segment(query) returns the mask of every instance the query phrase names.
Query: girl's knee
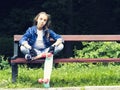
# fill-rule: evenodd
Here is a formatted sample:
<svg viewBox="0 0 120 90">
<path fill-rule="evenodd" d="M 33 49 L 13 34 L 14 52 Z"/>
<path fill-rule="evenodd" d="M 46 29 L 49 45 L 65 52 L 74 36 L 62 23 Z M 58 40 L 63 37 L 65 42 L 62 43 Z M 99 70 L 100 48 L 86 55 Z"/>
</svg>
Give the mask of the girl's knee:
<svg viewBox="0 0 120 90">
<path fill-rule="evenodd" d="M 24 46 L 20 46 L 20 51 L 24 54 L 28 54 L 29 53 L 29 49 L 25 48 Z"/>
<path fill-rule="evenodd" d="M 58 44 L 58 49 L 61 50 L 65 47 L 63 46 L 65 45 L 61 44 L 59 46 Z"/>
</svg>

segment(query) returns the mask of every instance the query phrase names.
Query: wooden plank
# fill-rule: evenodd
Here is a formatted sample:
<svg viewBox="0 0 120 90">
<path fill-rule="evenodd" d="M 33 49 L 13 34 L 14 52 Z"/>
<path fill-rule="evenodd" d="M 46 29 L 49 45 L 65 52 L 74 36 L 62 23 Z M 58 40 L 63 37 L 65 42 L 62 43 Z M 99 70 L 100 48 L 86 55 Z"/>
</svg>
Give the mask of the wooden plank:
<svg viewBox="0 0 120 90">
<path fill-rule="evenodd" d="M 23 35 L 14 35 L 14 41 L 19 41 L 21 39 Z"/>
<path fill-rule="evenodd" d="M 120 35 L 61 35 L 65 41 L 120 41 Z M 23 35 L 14 35 L 14 41 L 19 41 L 22 36 Z"/>
<path fill-rule="evenodd" d="M 58 59 L 54 60 L 55 63 L 64 62 L 62 63 L 71 62 L 90 62 L 94 63 L 101 62 L 120 62 L 120 58 L 82 58 L 74 59 L 76 58 L 69 59 L 71 58 L 61 58 L 63 59 Z"/>
<path fill-rule="evenodd" d="M 13 60 L 11 60 L 11 63 L 18 63 L 22 64 L 27 63 L 25 64 L 30 63 L 43 63 L 44 61 L 44 59 L 41 59 L 33 61 L 28 62 L 25 58 L 19 58 L 21 57 L 17 58 Z"/>
<path fill-rule="evenodd" d="M 120 35 L 62 35 L 62 37 L 63 37 L 65 41 L 120 41 Z"/>
<path fill-rule="evenodd" d="M 54 59 L 54 63 L 63 63 L 70 62 L 68 63 L 79 62 L 88 62 L 86 63 L 90 62 L 92 63 L 103 62 L 120 62 L 120 58 L 81 58 L 77 59 L 73 58 L 72 59 L 68 58 L 62 58 L 60 59 L 59 57 L 58 59 Z M 18 58 L 14 60 L 11 60 L 11 63 L 22 63 L 20 64 L 29 63 L 44 63 L 44 59 L 41 59 L 33 61 L 28 62 L 24 59 L 26 58 Z"/>
</svg>

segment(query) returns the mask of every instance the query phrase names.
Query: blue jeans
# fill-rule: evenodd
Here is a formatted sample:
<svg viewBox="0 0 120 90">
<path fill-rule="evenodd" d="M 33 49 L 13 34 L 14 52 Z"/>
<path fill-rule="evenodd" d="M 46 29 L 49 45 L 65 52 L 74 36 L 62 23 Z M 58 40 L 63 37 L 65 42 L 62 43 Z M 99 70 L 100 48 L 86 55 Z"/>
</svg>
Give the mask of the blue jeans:
<svg viewBox="0 0 120 90">
<path fill-rule="evenodd" d="M 61 51 L 64 47 L 64 45 L 63 44 L 59 44 L 61 45 L 55 46 L 54 53 L 55 54 L 56 54 Z M 21 52 L 25 55 L 30 53 L 29 49 L 25 48 L 27 47 L 21 46 L 20 48 Z M 48 48 L 41 50 L 35 49 L 34 47 L 35 52 L 36 50 L 37 55 L 38 55 L 42 53 L 47 53 L 49 49 L 49 46 Z"/>
</svg>

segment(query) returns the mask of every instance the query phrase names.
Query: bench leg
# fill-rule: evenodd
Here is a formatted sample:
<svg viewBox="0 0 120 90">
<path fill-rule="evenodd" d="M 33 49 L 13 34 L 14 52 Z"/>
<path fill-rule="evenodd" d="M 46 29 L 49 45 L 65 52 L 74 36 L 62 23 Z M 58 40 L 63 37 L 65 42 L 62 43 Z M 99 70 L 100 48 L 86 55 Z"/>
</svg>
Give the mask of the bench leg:
<svg viewBox="0 0 120 90">
<path fill-rule="evenodd" d="M 12 82 L 16 82 L 16 79 L 18 75 L 18 65 L 16 63 L 12 63 L 11 65 L 12 69 Z"/>
</svg>

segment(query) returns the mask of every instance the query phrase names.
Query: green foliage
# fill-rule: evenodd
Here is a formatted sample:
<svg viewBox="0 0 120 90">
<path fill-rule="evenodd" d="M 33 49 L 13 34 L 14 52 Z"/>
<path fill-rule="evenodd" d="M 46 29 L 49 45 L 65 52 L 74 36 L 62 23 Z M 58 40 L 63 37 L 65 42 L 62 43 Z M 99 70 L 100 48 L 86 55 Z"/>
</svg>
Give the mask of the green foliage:
<svg viewBox="0 0 120 90">
<path fill-rule="evenodd" d="M 120 44 L 116 42 L 82 42 L 84 48 L 81 50 L 75 50 L 75 57 L 78 58 L 119 58 L 120 56 Z"/>
<path fill-rule="evenodd" d="M 67 63 L 69 64 L 65 64 L 63 67 L 56 69 L 55 70 L 53 73 L 53 75 L 55 74 L 54 73 L 58 74 L 59 72 L 63 72 L 61 73 L 57 76 L 56 76 L 52 76 L 55 78 L 52 79 L 53 81 L 56 80 L 58 81 L 55 81 L 57 85 L 60 86 L 58 85 L 65 86 L 63 85 L 73 86 L 77 86 L 82 85 L 80 86 L 89 85 L 107 85 L 118 84 L 119 80 L 118 82 L 119 78 L 119 72 L 120 70 L 118 70 L 119 66 L 115 65 L 117 66 L 113 66 L 112 64 L 107 65 L 109 66 L 89 64 L 85 63 L 81 64 L 77 63 Z M 97 80 L 98 82 L 95 81 Z M 60 82 L 59 80 L 60 78 Z"/>
<path fill-rule="evenodd" d="M 3 58 L 5 57 L 1 55 L 0 58 L 0 70 L 6 69 L 9 68 L 9 65 L 8 61 Z"/>
</svg>

